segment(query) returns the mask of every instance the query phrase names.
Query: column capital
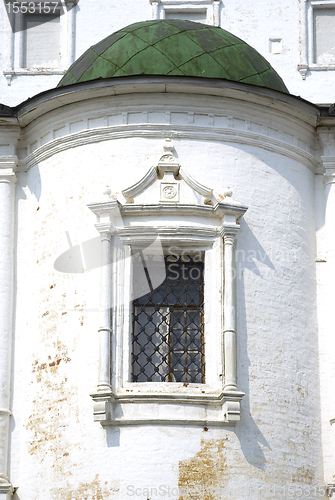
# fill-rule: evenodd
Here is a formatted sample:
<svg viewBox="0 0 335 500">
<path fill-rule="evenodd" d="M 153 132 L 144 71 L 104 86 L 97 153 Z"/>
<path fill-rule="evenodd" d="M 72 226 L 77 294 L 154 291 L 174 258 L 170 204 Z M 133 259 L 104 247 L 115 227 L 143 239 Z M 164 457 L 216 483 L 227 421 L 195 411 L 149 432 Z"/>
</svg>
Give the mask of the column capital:
<svg viewBox="0 0 335 500">
<path fill-rule="evenodd" d="M 318 128 L 318 135 L 323 149 L 320 161 L 321 167 L 319 170 L 319 172 L 324 174 L 326 178 L 327 177 L 335 175 L 335 129 L 332 127 L 327 127 L 323 126 Z"/>
<path fill-rule="evenodd" d="M 321 156 L 321 164 L 322 168 L 321 172 L 323 173 L 325 182 L 326 184 L 333 183 L 335 180 L 335 155 L 333 156 Z"/>
<path fill-rule="evenodd" d="M 102 240 L 106 240 L 111 241 L 112 235 L 116 232 L 116 228 L 113 224 L 109 222 L 104 222 L 106 223 L 96 223 L 95 226 L 99 233 L 100 233 L 101 237 Z"/>
<path fill-rule="evenodd" d="M 239 224 L 231 224 L 229 225 L 223 225 L 220 229 L 220 234 L 224 239 L 224 243 L 228 243 L 233 242 L 238 231 L 240 227 Z"/>
<path fill-rule="evenodd" d="M 0 156 L 0 175 L 3 176 L 8 175 L 6 176 L 15 175 L 16 170 L 17 170 L 18 163 L 18 159 L 16 155 L 2 155 L 4 156 Z"/>
<path fill-rule="evenodd" d="M 115 232 L 115 227 L 119 222 L 122 226 L 122 219 L 120 211 L 121 205 L 116 198 L 109 199 L 108 197 L 107 201 L 100 202 L 96 203 L 92 203 L 87 205 L 90 210 L 96 215 L 97 219 L 95 226 L 99 232 L 104 232 L 108 231 L 112 233 Z"/>
<path fill-rule="evenodd" d="M 0 474 L 0 499 L 8 500 L 11 499 L 14 491 L 14 489 L 8 478 L 5 474 Z"/>
</svg>

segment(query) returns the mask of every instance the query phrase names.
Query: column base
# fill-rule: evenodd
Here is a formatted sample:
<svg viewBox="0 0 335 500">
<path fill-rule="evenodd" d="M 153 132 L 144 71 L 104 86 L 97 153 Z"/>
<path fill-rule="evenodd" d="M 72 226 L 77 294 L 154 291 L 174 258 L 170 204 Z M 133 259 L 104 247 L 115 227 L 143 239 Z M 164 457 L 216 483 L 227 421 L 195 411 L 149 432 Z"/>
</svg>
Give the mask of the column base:
<svg viewBox="0 0 335 500">
<path fill-rule="evenodd" d="M 229 384 L 224 386 L 224 391 L 230 392 L 234 391 L 236 392 L 240 392 L 237 386 L 238 385 Z"/>
<path fill-rule="evenodd" d="M 2 474 L 0 477 L 0 500 L 11 500 L 13 495 L 14 489 L 12 485 L 7 478 L 4 478 Z"/>
</svg>

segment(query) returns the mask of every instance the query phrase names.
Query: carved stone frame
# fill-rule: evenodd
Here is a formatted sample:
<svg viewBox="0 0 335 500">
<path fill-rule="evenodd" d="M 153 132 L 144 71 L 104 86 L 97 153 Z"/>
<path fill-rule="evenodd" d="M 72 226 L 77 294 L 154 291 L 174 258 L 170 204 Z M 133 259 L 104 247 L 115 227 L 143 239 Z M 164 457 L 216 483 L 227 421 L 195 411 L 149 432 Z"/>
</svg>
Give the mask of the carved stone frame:
<svg viewBox="0 0 335 500">
<path fill-rule="evenodd" d="M 177 163 L 171 152 L 173 146 L 166 146 L 167 153 L 161 159 L 156 168 L 152 167 L 140 182 L 123 191 L 126 203 L 113 199 L 88 205 L 97 217 L 96 229 L 101 233 L 102 263 L 102 302 L 100 335 L 100 372 L 97 390 L 92 396 L 94 403 L 94 419 L 104 425 L 128 425 L 140 423 L 149 423 L 214 425 L 233 424 L 240 419 L 240 401 L 244 395 L 237 387 L 237 347 L 234 254 L 234 240 L 239 228 L 238 220 L 248 208 L 232 201 L 230 192 L 218 202 L 212 191 L 194 180 Z M 205 356 L 212 361 L 206 367 L 206 384 L 160 383 L 135 383 L 130 381 L 131 324 L 131 250 L 148 247 L 157 234 L 163 248 L 171 246 L 198 248 L 205 252 Z M 172 181 L 185 186 L 203 200 L 199 203 L 159 202 L 160 185 Z M 136 203 L 136 198 L 150 187 L 158 192 L 158 203 Z M 120 225 L 120 215 L 125 225 Z"/>
<path fill-rule="evenodd" d="M 206 11 L 206 23 L 216 26 L 220 26 L 220 6 L 221 0 L 150 0 L 152 7 L 152 19 L 160 19 L 165 18 L 165 12 L 182 11 L 182 12 L 204 10 Z"/>
<path fill-rule="evenodd" d="M 335 0 L 303 0 L 300 7 L 301 11 L 300 15 L 301 19 L 300 56 L 300 61 L 297 68 L 303 80 L 305 80 L 308 71 L 322 71 L 335 70 L 335 64 L 319 64 L 314 62 L 314 48 L 315 44 L 314 27 L 314 8 L 330 8 L 335 9 Z"/>
<path fill-rule="evenodd" d="M 11 30 L 11 39 L 8 45 L 8 50 L 6 56 L 6 66 L 3 73 L 9 86 L 11 86 L 12 78 L 16 76 L 53 75 L 63 75 L 68 67 L 74 62 L 75 54 L 75 13 L 78 0 L 63 0 L 59 5 L 56 12 L 60 13 L 59 7 L 64 8 L 64 14 L 60 15 L 61 31 L 60 36 L 64 38 L 64 42 L 60 44 L 60 56 L 59 67 L 55 68 L 23 68 L 24 50 L 24 34 L 22 30 L 24 13 L 20 12 L 15 15 L 20 29 L 15 33 Z M 13 22 L 13 11 L 10 12 L 11 22 Z M 38 4 L 38 0 L 32 0 L 32 3 Z M 8 0 L 12 2 L 15 0 Z"/>
</svg>

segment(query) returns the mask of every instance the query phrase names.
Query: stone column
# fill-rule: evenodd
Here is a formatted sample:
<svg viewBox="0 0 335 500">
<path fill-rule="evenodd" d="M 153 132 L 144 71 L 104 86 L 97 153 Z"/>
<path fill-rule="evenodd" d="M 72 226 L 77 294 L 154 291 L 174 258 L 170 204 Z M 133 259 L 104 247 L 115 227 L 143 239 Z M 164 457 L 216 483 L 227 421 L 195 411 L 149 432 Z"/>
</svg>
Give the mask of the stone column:
<svg viewBox="0 0 335 500">
<path fill-rule="evenodd" d="M 321 127 L 317 130 L 323 146 L 323 155 L 321 159 L 321 172 L 323 170 L 324 192 L 319 194 L 323 201 L 324 219 L 323 226 L 318 232 L 317 237 L 318 249 L 322 248 L 322 258 L 317 260 L 318 310 L 320 371 L 321 411 L 324 425 L 323 436 L 324 454 L 330 456 L 333 450 L 333 464 L 327 460 L 325 465 L 326 477 L 333 492 L 335 492 L 334 482 L 335 478 L 335 426 L 330 424 L 335 421 L 335 395 L 334 391 L 335 377 L 335 341 L 333 323 L 331 317 L 335 287 L 335 166 L 335 128 Z M 331 447 L 331 437 L 333 442 Z"/>
<path fill-rule="evenodd" d="M 300 59 L 297 68 L 303 80 L 305 80 L 308 69 L 307 52 L 308 51 L 307 42 L 306 17 L 307 19 L 306 6 L 306 2 L 304 1 L 299 3 L 299 18 L 300 40 Z M 309 18 L 309 23 L 311 20 Z M 312 26 L 313 24 L 309 25 Z"/>
<path fill-rule="evenodd" d="M 159 2 L 157 1 L 153 1 L 153 0 L 151 1 L 152 7 L 152 19 L 159 19 Z"/>
<path fill-rule="evenodd" d="M 324 180 L 325 182 L 325 198 L 327 201 L 325 218 L 326 240 L 326 250 L 327 282 L 324 283 L 327 303 L 326 305 L 327 315 L 332 310 L 333 304 L 332 305 L 335 289 L 334 285 L 335 281 L 335 156 L 334 158 L 322 159 L 326 169 Z M 328 402 L 331 420 L 330 423 L 332 428 L 333 448 L 333 477 L 335 482 L 335 399 L 334 391 L 335 377 L 335 341 L 333 333 L 333 325 L 330 317 L 325 318 L 325 331 L 324 340 L 328 354 L 327 358 L 328 396 Z M 332 492 L 335 493 L 335 485 Z"/>
<path fill-rule="evenodd" d="M 66 40 L 66 55 L 67 53 L 66 61 L 64 61 L 64 68 L 66 69 L 71 66 L 75 59 L 75 8 L 77 1 L 75 0 L 65 0 L 65 14 L 67 18 L 66 29 L 67 33 Z"/>
<path fill-rule="evenodd" d="M 102 257 L 101 266 L 101 306 L 99 334 L 99 376 L 96 393 L 91 395 L 94 402 L 93 406 L 94 420 L 103 423 L 110 422 L 113 411 L 113 399 L 111 373 L 111 347 L 112 325 L 111 310 L 113 297 L 112 294 L 112 255 L 113 235 L 116 229 L 115 225 L 120 218 L 119 204 L 115 198 L 110 198 L 111 189 L 106 185 L 107 189 L 103 193 L 109 197 L 106 202 L 92 204 L 88 205 L 89 209 L 96 215 L 97 219 L 95 226 L 101 236 L 101 252 Z"/>
<path fill-rule="evenodd" d="M 98 391 L 111 391 L 111 384 L 110 373 L 111 369 L 110 362 L 110 355 L 111 347 L 110 343 L 111 333 L 111 301 L 112 299 L 111 294 L 112 288 L 111 275 L 111 255 L 112 235 L 110 226 L 104 224 L 102 225 L 96 225 L 101 235 L 102 256 L 101 279 L 101 325 L 99 329 L 99 354 L 100 358 L 99 367 L 99 379 L 97 387 Z"/>
<path fill-rule="evenodd" d="M 236 286 L 234 246 L 235 236 L 237 232 L 236 228 L 223 228 L 224 246 L 224 333 L 224 356 L 225 380 L 224 391 L 238 391 L 237 382 L 237 355 L 236 322 Z"/>
<path fill-rule="evenodd" d="M 13 307 L 14 285 L 14 226 L 15 194 L 17 157 L 12 156 L 1 156 L 0 161 L 0 500 L 9 500 L 14 492 L 8 476 L 9 468 L 9 434 L 11 413 L 10 409 L 11 393 L 11 369 L 12 349 Z"/>
<path fill-rule="evenodd" d="M 213 5 L 213 20 L 214 26 L 220 26 L 220 4 L 221 0 L 214 0 Z"/>
<path fill-rule="evenodd" d="M 11 81 L 13 76 L 14 60 L 14 33 L 13 29 L 14 23 L 14 14 L 11 8 L 8 14 L 8 20 L 7 29 L 5 30 L 7 41 L 7 47 L 5 59 L 5 67 L 3 72 L 5 77 L 7 81 L 7 85 L 11 85 Z"/>
<path fill-rule="evenodd" d="M 335 473 L 333 477 L 333 482 L 328 484 L 327 487 L 328 496 L 332 498 L 335 498 Z M 335 458 L 335 418 L 334 418 L 330 420 L 330 423 L 332 427 L 333 447 L 333 455 Z"/>
</svg>

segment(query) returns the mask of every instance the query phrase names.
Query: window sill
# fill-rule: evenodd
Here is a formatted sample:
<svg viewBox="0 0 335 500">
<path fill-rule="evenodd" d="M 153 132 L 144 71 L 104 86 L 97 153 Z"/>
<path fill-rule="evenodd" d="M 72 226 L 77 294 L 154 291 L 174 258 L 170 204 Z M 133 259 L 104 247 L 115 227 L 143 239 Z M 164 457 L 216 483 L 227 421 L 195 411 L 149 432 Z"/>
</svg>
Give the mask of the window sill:
<svg viewBox="0 0 335 500">
<path fill-rule="evenodd" d="M 7 85 L 11 85 L 12 78 L 16 76 L 26 76 L 49 75 L 61 75 L 61 76 L 65 74 L 65 70 L 57 69 L 52 69 L 42 68 L 40 69 L 37 68 L 33 69 L 20 69 L 16 70 L 4 71 L 3 73 L 7 81 Z"/>
<path fill-rule="evenodd" d="M 304 80 L 306 79 L 306 75 L 308 71 L 334 71 L 335 69 L 335 64 L 329 65 L 312 64 L 308 65 L 306 64 L 302 64 L 297 66 L 297 68 L 302 77 L 303 81 Z"/>
<path fill-rule="evenodd" d="M 150 392 L 140 389 L 125 389 L 116 393 L 102 391 L 91 395 L 94 402 L 93 406 L 94 420 L 104 425 L 122 426 L 126 425 L 155 423 L 177 425 L 186 423 L 196 425 L 212 425 L 216 426 L 234 424 L 240 420 L 240 403 L 245 393 L 237 391 L 208 392 L 199 386 L 192 388 L 189 384 L 187 388 L 180 384 L 172 389 L 169 382 L 169 387 L 166 387 L 165 394 L 154 389 Z"/>
<path fill-rule="evenodd" d="M 335 64 L 328 64 L 330 65 L 324 64 L 312 64 L 308 66 L 308 69 L 312 71 L 320 71 L 335 70 Z"/>
</svg>

